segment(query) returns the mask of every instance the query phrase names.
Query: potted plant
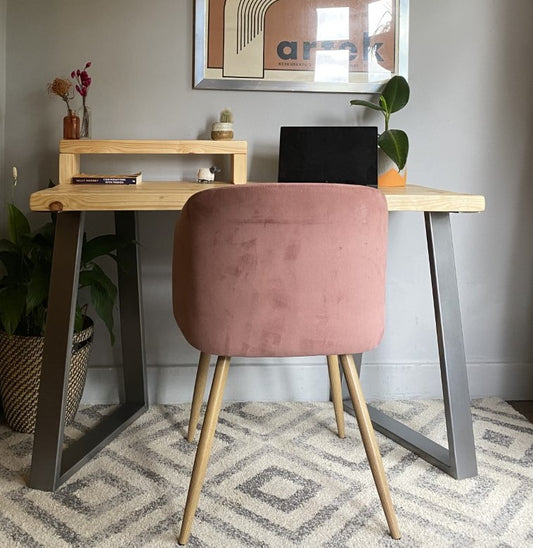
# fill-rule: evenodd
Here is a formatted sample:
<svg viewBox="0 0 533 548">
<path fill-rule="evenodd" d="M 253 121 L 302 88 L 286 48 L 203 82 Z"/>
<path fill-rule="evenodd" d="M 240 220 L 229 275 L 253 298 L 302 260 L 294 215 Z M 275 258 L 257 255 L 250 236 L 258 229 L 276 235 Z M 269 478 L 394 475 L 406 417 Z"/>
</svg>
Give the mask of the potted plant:
<svg viewBox="0 0 533 548">
<path fill-rule="evenodd" d="M 70 101 L 74 98 L 71 81 L 67 79 L 58 77 L 48 84 L 48 91 L 51 95 L 55 95 L 61 98 L 66 103 L 67 109 L 67 114 L 63 120 L 63 139 L 80 139 L 80 119 L 75 113 L 70 104 Z"/>
<path fill-rule="evenodd" d="M 232 140 L 234 135 L 233 130 L 233 114 L 231 110 L 227 108 L 222 110 L 220 114 L 219 121 L 212 124 L 211 136 L 213 140 Z"/>
<path fill-rule="evenodd" d="M 7 422 L 16 431 L 33 432 L 35 419 L 48 300 L 55 227 L 55 213 L 50 221 L 33 231 L 27 218 L 11 201 L 7 206 L 7 219 L 8 237 L 0 240 L 0 390 Z M 84 233 L 79 280 L 79 288 L 87 288 L 90 303 L 107 328 L 113 344 L 114 340 L 113 311 L 117 295 L 117 287 L 95 260 L 103 256 L 109 256 L 116 260 L 116 249 L 123 244 L 115 235 L 104 235 L 88 240 Z M 84 387 L 87 364 L 94 324 L 86 314 L 88 303 L 78 303 L 76 310 L 75 328 L 67 404 L 67 420 L 72 419 L 77 411 Z M 13 168 L 13 189 L 17 181 L 16 168 Z"/>
<path fill-rule="evenodd" d="M 406 181 L 406 166 L 409 148 L 409 142 L 407 134 L 401 129 L 390 129 L 389 125 L 391 115 L 405 107 L 409 100 L 410 90 L 407 80 L 401 76 L 394 76 L 387 82 L 378 98 L 378 104 L 362 100 L 350 100 L 351 105 L 363 106 L 382 113 L 385 120 L 385 128 L 378 138 L 378 186 L 404 186 Z"/>
</svg>

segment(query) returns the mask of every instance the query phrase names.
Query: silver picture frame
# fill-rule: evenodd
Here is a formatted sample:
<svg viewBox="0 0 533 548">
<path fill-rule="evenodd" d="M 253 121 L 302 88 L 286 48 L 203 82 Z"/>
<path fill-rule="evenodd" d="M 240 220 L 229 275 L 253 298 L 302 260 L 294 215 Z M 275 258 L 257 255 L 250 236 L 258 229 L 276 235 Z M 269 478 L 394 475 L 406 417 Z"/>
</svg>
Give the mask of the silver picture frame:
<svg viewBox="0 0 533 548">
<path fill-rule="evenodd" d="M 315 92 L 354 93 L 376 93 L 394 75 L 408 76 L 409 0 L 349 0 L 344 2 L 332 0 L 206 0 L 195 0 L 194 88 L 206 89 Z"/>
</svg>

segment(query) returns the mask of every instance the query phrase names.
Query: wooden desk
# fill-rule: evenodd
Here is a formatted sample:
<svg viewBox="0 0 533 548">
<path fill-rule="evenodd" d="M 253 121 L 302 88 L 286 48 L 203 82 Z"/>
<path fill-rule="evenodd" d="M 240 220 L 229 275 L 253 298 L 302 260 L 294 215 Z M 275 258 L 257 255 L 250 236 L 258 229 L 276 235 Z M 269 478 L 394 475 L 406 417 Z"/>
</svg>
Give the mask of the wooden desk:
<svg viewBox="0 0 533 548">
<path fill-rule="evenodd" d="M 138 266 L 118 273 L 120 318 L 122 338 L 129 342 L 122 347 L 125 400 L 111 416 L 63 452 L 64 413 L 82 239 L 86 211 L 114 211 L 116 232 L 131 242 L 138 241 L 136 227 L 136 211 L 180 210 L 190 196 L 214 186 L 195 183 L 169 182 L 144 182 L 140 185 L 78 186 L 64 182 L 54 188 L 31 194 L 30 205 L 33 211 L 61 211 L 57 221 L 40 389 L 29 486 L 34 488 L 53 491 L 127 426 L 148 408 L 143 338 L 138 248 L 133 244 L 120 252 L 119 261 Z M 370 412 L 376 428 L 456 478 L 466 478 L 477 474 L 469 395 L 449 212 L 475 212 L 484 210 L 484 197 L 408 185 L 404 188 L 382 189 L 391 211 L 418 211 L 424 213 L 425 218 L 448 437 L 448 450 L 372 408 Z M 81 141 L 71 146 L 90 147 Z"/>
<path fill-rule="evenodd" d="M 30 198 L 30 206 L 33 211 L 147 211 L 180 210 L 190 196 L 198 192 L 228 183 L 203 184 L 188 182 L 144 182 L 137 185 L 61 185 L 34 193 Z M 412 185 L 405 187 L 380 189 L 386 197 L 389 211 L 450 212 L 478 212 L 484 210 L 484 196 L 459 193 Z"/>
</svg>

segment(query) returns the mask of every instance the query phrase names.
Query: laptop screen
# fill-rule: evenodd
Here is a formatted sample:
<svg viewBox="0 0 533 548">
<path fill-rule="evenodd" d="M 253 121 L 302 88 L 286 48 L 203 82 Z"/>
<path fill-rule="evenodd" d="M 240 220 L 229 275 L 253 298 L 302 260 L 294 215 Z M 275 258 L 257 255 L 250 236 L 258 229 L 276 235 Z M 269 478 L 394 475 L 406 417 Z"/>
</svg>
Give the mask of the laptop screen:
<svg viewBox="0 0 533 548">
<path fill-rule="evenodd" d="M 278 182 L 321 182 L 344 183 L 372 186 L 377 186 L 377 127 L 339 126 L 335 127 L 319 126 L 287 127 L 281 127 L 280 136 L 278 178 Z"/>
</svg>

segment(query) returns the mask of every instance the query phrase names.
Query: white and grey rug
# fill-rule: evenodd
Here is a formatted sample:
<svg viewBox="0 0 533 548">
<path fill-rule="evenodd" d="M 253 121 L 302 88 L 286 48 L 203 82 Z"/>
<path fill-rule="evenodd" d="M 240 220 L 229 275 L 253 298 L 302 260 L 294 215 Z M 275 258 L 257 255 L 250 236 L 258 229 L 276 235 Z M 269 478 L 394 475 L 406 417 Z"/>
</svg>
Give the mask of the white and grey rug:
<svg viewBox="0 0 533 548">
<path fill-rule="evenodd" d="M 479 471 L 478 477 L 457 481 L 381 435 L 378 436 L 402 533 L 400 542 L 390 539 L 353 416 L 347 416 L 347 439 L 341 440 L 336 436 L 333 409 L 328 403 L 226 403 L 223 409 L 190 543 L 190 547 L 430 547 L 533 547 L 533 426 L 502 400 L 490 399 L 472 402 Z M 0 547 L 175 547 L 196 447 L 184 441 L 189 406 L 155 406 L 53 494 L 29 489 L 24 484 L 29 470 L 32 435 L 14 433 L 4 425 L 0 425 Z M 442 404 L 433 400 L 385 403 L 387 410 L 441 443 L 445 440 Z M 106 412 L 106 406 L 82 408 L 69 432 L 73 437 Z"/>
</svg>

